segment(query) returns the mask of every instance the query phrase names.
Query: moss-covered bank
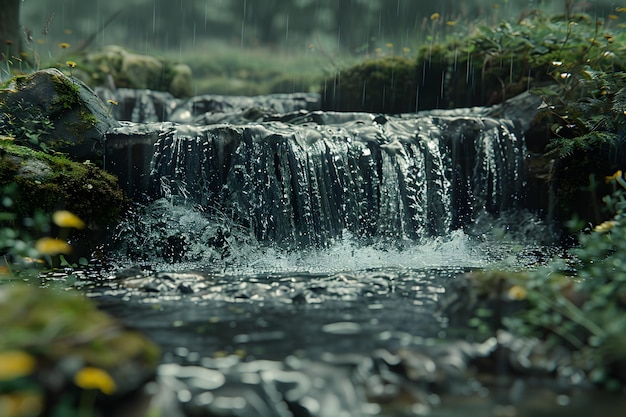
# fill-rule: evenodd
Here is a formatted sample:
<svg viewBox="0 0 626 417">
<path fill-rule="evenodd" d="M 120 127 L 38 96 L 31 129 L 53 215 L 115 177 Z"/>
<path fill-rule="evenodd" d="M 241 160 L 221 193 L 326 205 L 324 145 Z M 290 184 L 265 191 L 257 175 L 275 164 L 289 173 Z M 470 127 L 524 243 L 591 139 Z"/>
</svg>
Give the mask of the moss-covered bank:
<svg viewBox="0 0 626 417">
<path fill-rule="evenodd" d="M 16 184 L 17 188 L 13 197 L 13 208 L 18 218 L 30 218 L 38 211 L 49 213 L 55 210 L 63 209 L 71 211 L 85 221 L 88 230 L 92 231 L 105 228 L 117 220 L 129 201 L 119 186 L 115 177 L 91 163 L 74 162 L 62 156 L 55 156 L 12 143 L 11 138 L 4 137 L 0 142 L 0 185 L 2 189 L 12 183 Z"/>
<path fill-rule="evenodd" d="M 432 33 L 431 42 L 421 46 L 414 59 L 390 56 L 370 60 L 344 70 L 326 80 L 321 88 L 324 110 L 357 111 L 392 113 L 414 112 L 418 110 L 494 105 L 528 90 L 544 100 L 525 134 L 532 159 L 529 163 L 529 207 L 553 216 L 564 222 L 576 216 L 587 222 L 596 223 L 606 216 L 600 198 L 609 190 L 603 186 L 604 178 L 625 165 L 626 107 L 626 52 L 623 47 L 626 36 L 617 14 L 606 21 L 584 14 L 554 17 L 531 14 L 515 22 L 503 22 L 495 26 L 481 26 L 461 31 L 456 35 L 437 42 L 437 33 Z"/>
</svg>

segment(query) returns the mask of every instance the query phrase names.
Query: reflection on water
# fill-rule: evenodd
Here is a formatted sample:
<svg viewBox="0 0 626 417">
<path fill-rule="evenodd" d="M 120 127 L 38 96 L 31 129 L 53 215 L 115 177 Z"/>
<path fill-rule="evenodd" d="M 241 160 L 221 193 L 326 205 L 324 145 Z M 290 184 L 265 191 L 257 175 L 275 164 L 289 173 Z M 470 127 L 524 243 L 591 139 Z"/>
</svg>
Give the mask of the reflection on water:
<svg viewBox="0 0 626 417">
<path fill-rule="evenodd" d="M 132 266 L 121 261 L 116 269 L 80 275 L 77 284 L 104 309 L 133 327 L 141 329 L 163 347 L 164 357 L 155 382 L 145 388 L 154 396 L 150 406 L 170 416 L 365 416 L 372 415 L 395 416 L 430 415 L 437 416 L 522 416 L 555 415 L 582 416 L 581 410 L 598 409 L 595 397 L 566 382 L 540 376 L 520 375 L 476 372 L 481 361 L 492 361 L 499 344 L 494 337 L 478 342 L 465 330 L 450 328 L 448 319 L 440 309 L 452 281 L 470 269 L 487 267 L 496 258 L 511 268 L 544 261 L 549 248 L 507 240 L 481 235 L 476 228 L 471 236 L 461 231 L 445 239 L 434 239 L 428 243 L 398 246 L 362 245 L 347 237 L 323 249 L 291 250 L 239 245 L 237 255 L 209 263 Z M 604 395 L 601 400 L 607 407 L 603 415 L 610 416 L 622 400 Z"/>
</svg>

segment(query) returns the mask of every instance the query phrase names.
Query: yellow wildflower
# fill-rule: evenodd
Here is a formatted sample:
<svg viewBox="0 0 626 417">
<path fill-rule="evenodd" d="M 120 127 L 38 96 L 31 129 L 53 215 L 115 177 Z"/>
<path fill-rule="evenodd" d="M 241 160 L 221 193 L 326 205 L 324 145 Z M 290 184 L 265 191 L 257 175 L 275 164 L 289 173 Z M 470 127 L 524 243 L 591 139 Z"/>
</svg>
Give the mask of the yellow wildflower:
<svg viewBox="0 0 626 417">
<path fill-rule="evenodd" d="M 77 64 L 76 62 L 72 61 L 66 61 L 66 65 L 70 68 L 76 68 Z"/>
<path fill-rule="evenodd" d="M 458 23 L 455 21 L 447 21 L 446 24 L 448 26 L 454 26 Z"/>
<path fill-rule="evenodd" d="M 85 227 L 85 223 L 77 216 L 69 211 L 65 210 L 58 210 L 53 213 L 52 218 L 53 222 L 60 227 L 67 227 L 71 228 L 82 229 Z"/>
<path fill-rule="evenodd" d="M 60 47 L 63 49 L 68 49 L 70 46 L 70 44 L 66 42 L 63 42 L 59 44 L 59 48 Z"/>
<path fill-rule="evenodd" d="M 514 285 L 509 288 L 508 293 L 508 298 L 512 300 L 522 300 L 526 298 L 527 296 L 527 290 L 523 287 L 519 285 Z"/>
<path fill-rule="evenodd" d="M 403 53 L 407 53 L 407 54 L 411 52 L 411 49 L 407 47 L 403 47 L 402 49 Z"/>
<path fill-rule="evenodd" d="M 79 387 L 86 390 L 93 389 L 97 389 L 107 395 L 113 394 L 117 389 L 115 382 L 109 374 L 104 370 L 94 367 L 84 367 L 74 375 L 74 383 Z"/>
<path fill-rule="evenodd" d="M 71 246 L 66 242 L 62 240 L 49 237 L 45 237 L 38 239 L 35 245 L 35 249 L 42 255 L 50 255 L 52 256 L 60 254 L 67 254 L 71 253 Z"/>
<path fill-rule="evenodd" d="M 31 355 L 22 351 L 7 351 L 3 352 L 0 352 L 0 381 L 8 381 L 31 374 L 34 370 L 36 365 L 36 359 Z"/>
<path fill-rule="evenodd" d="M 394 48 L 393 47 L 393 43 L 386 43 L 386 47 L 390 49 Z"/>
<path fill-rule="evenodd" d="M 594 231 L 600 233 L 604 233 L 608 232 L 616 225 L 616 221 L 606 221 L 594 227 Z"/>
<path fill-rule="evenodd" d="M 430 15 L 430 20 L 433 21 L 438 20 L 440 18 L 440 14 L 438 13 L 434 13 Z"/>
<path fill-rule="evenodd" d="M 620 13 L 626 12 L 626 7 L 617 7 L 615 10 L 615 12 Z"/>
<path fill-rule="evenodd" d="M 616 20 L 619 19 L 619 16 L 613 14 L 609 14 L 607 17 L 612 20 Z"/>
<path fill-rule="evenodd" d="M 622 177 L 622 170 L 617 170 L 613 175 L 605 177 L 605 182 L 608 183 L 609 183 Z"/>
<path fill-rule="evenodd" d="M 0 415 L 8 417 L 13 417 L 36 416 L 41 414 L 43 407 L 43 399 L 41 394 L 32 392 L 20 391 L 0 394 Z"/>
<path fill-rule="evenodd" d="M 613 43 L 614 39 L 614 37 L 613 36 L 609 34 L 606 34 L 602 36 L 607 40 L 608 43 Z"/>
<path fill-rule="evenodd" d="M 8 277 L 12 277 L 12 272 L 10 268 L 8 266 L 4 265 L 0 265 L 0 278 Z"/>
</svg>

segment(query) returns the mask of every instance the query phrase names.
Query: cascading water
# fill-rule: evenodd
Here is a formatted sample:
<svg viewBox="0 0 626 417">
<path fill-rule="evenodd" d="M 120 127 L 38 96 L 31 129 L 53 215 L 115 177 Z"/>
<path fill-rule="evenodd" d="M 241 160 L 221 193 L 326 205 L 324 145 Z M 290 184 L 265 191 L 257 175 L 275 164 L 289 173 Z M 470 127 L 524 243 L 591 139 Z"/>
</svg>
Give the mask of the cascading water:
<svg viewBox="0 0 626 417">
<path fill-rule="evenodd" d="M 229 214 L 236 223 L 251 229 L 258 240 L 275 242 L 285 246 L 322 245 L 346 232 L 358 238 L 379 238 L 416 241 L 426 237 L 441 236 L 468 225 L 482 212 L 495 213 L 515 206 L 522 194 L 524 149 L 523 140 L 510 122 L 483 117 L 459 116 L 377 116 L 368 114 L 296 113 L 272 117 L 272 120 L 239 124 L 194 125 L 168 124 L 154 125 L 150 137 L 156 138 L 146 153 L 150 158 L 150 188 L 141 190 L 152 198 L 167 196 Z M 113 147 L 131 147 L 138 136 L 145 135 L 143 125 L 127 125 L 110 134 L 106 142 Z M 128 173 L 118 172 L 123 181 L 135 182 Z M 146 159 L 142 176 L 148 176 Z"/>
<path fill-rule="evenodd" d="M 404 415 L 382 406 L 406 391 L 415 411 L 438 406 L 439 398 L 427 390 L 444 373 L 448 389 L 477 395 L 481 387 L 466 385 L 463 374 L 468 358 L 491 354 L 494 344 L 438 343 L 447 333 L 447 318 L 439 310 L 450 281 L 468 269 L 484 267 L 495 261 L 531 263 L 544 254 L 524 238 L 538 235 L 542 224 L 517 208 L 524 193 L 524 143 L 520 125 L 484 109 L 457 110 L 395 116 L 317 111 L 314 94 L 285 97 L 227 98 L 204 97 L 178 101 L 159 94 L 118 91 L 112 98 L 124 104 L 118 116 L 131 119 L 106 135 L 106 165 L 139 204 L 132 216 L 117 229 L 119 264 L 126 267 L 98 282 L 90 293 L 103 307 L 153 337 L 166 351 L 157 379 L 164 395 L 157 395 L 157 407 L 172 416 L 335 416 Z"/>
</svg>

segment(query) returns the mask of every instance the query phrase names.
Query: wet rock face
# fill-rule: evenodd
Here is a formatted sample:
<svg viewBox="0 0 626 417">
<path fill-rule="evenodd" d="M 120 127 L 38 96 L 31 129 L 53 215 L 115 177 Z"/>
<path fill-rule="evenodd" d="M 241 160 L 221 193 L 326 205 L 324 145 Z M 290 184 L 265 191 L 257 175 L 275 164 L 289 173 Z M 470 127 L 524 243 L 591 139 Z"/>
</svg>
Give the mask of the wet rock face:
<svg viewBox="0 0 626 417">
<path fill-rule="evenodd" d="M 253 230 L 257 239 L 288 244 L 322 245 L 346 232 L 365 238 L 417 239 L 446 233 L 467 224 L 482 211 L 494 213 L 516 204 L 522 189 L 524 149 L 522 139 L 508 123 L 486 117 L 433 115 L 429 116 L 385 117 L 362 113 L 297 112 L 280 116 L 266 116 L 261 122 L 241 124 L 187 125 L 168 123 L 145 125 L 127 123 L 107 134 L 107 169 L 111 169 L 134 196 L 173 197 L 210 209 L 227 212 L 235 222 Z M 129 155 L 134 156 L 130 174 L 125 163 L 115 164 Z"/>
<path fill-rule="evenodd" d="M 103 152 L 103 136 L 105 132 L 119 125 L 96 94 L 76 78 L 66 76 L 57 69 L 45 69 L 29 75 L 14 78 L 0 92 L 0 134 L 14 137 L 16 142 L 36 149 L 55 151 L 66 153 L 76 160 L 101 160 Z"/>
<path fill-rule="evenodd" d="M 105 103 L 110 100 L 119 103 L 110 108 L 112 115 L 118 120 L 139 123 L 161 122 L 165 121 L 190 124 L 210 124 L 222 122 L 253 121 L 257 120 L 268 114 L 280 114 L 301 111 L 315 111 L 320 109 L 320 95 L 311 93 L 275 94 L 270 95 L 249 97 L 239 96 L 203 95 L 190 98 L 176 98 L 168 92 L 125 88 L 119 88 L 114 91 L 103 87 L 98 87 L 94 90 Z"/>
</svg>

